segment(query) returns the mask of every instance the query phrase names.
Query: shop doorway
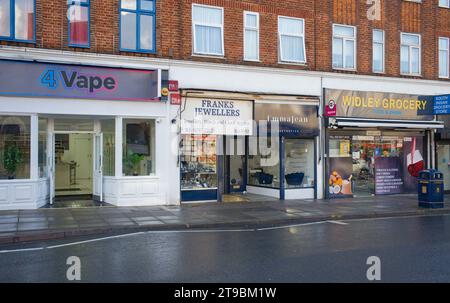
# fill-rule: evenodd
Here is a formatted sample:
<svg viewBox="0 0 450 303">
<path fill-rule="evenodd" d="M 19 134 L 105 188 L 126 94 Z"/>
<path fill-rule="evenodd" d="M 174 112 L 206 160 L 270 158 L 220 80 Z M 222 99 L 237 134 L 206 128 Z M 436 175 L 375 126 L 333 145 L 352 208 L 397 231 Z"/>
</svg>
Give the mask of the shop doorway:
<svg viewBox="0 0 450 303">
<path fill-rule="evenodd" d="M 68 206 L 73 205 L 90 205 L 94 201 L 102 202 L 102 188 L 103 176 L 102 171 L 103 135 L 90 132 L 58 132 L 49 135 L 49 144 L 51 147 L 49 166 L 50 186 L 50 204 L 58 203 Z"/>
<path fill-rule="evenodd" d="M 225 157 L 225 180 L 226 188 L 225 193 L 241 193 L 245 192 L 246 186 L 246 178 L 247 180 L 246 171 L 246 157 L 245 153 L 246 149 L 246 142 L 245 137 L 236 137 L 226 138 L 225 143 L 225 148 L 226 152 Z"/>
</svg>

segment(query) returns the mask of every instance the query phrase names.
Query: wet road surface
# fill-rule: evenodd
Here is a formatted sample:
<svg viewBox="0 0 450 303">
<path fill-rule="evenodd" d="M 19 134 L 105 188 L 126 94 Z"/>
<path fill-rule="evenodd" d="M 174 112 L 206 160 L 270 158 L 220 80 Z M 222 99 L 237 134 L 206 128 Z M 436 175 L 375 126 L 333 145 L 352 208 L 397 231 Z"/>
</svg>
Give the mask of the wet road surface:
<svg viewBox="0 0 450 303">
<path fill-rule="evenodd" d="M 366 263 L 368 256 L 378 256 L 381 261 L 381 282 L 450 282 L 450 215 L 436 216 L 341 221 L 259 230 L 217 230 L 170 232 L 152 232 L 109 238 L 90 238 L 9 246 L 0 246 L 0 282 L 67 282 L 66 272 L 69 267 L 66 263 L 67 257 L 76 256 L 81 259 L 81 282 L 278 282 L 367 282 L 366 272 L 369 267 Z M 85 240 L 89 242 L 72 243 Z"/>
</svg>

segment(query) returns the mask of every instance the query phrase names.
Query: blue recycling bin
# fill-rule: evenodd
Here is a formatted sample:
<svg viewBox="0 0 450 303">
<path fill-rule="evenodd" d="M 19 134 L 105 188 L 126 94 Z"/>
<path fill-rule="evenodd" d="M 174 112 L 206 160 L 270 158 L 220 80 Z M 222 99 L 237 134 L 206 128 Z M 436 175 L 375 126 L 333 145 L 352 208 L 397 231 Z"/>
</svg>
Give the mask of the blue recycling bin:
<svg viewBox="0 0 450 303">
<path fill-rule="evenodd" d="M 424 170 L 419 172 L 418 183 L 418 193 L 419 207 L 428 208 L 444 208 L 444 189 L 443 174 L 436 170 Z"/>
</svg>

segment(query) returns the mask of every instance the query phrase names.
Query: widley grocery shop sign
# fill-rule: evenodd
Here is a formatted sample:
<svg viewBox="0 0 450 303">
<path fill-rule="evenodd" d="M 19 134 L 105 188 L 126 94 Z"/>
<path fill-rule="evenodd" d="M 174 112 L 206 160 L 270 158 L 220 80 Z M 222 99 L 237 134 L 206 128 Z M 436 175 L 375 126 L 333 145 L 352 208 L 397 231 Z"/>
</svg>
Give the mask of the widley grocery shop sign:
<svg viewBox="0 0 450 303">
<path fill-rule="evenodd" d="M 433 120 L 433 96 L 425 96 L 377 92 L 371 92 L 344 90 L 325 89 L 325 98 L 324 115 L 327 117 L 344 117 L 361 118 L 384 119 L 409 120 L 422 120 L 429 121 Z"/>
</svg>

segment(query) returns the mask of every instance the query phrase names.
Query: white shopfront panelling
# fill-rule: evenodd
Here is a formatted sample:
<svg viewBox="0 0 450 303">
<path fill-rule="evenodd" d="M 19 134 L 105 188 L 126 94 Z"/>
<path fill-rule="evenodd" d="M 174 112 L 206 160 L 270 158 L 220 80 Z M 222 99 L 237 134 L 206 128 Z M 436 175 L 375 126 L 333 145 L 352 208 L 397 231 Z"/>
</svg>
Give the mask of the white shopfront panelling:
<svg viewBox="0 0 450 303">
<path fill-rule="evenodd" d="M 49 196 L 48 183 L 48 179 L 39 179 L 37 180 L 4 180 L 0 181 L 0 210 L 27 209 L 35 209 L 44 206 L 47 202 Z"/>
</svg>

